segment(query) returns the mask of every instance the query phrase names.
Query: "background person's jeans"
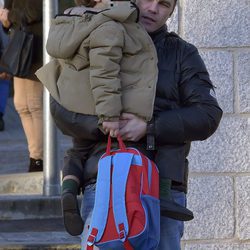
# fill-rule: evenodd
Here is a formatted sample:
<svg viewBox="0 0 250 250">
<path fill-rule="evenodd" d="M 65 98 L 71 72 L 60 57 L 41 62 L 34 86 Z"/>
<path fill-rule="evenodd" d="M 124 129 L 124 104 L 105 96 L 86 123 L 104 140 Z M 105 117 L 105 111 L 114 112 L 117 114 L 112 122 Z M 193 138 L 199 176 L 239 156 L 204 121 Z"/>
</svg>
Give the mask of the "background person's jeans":
<svg viewBox="0 0 250 250">
<path fill-rule="evenodd" d="M 161 232 L 160 243 L 157 250 L 180 250 L 181 248 L 180 244 L 181 238 L 183 234 L 184 228 L 184 223 L 181 221 L 175 220 L 165 217 L 161 217 Z M 83 220 L 85 221 L 84 230 L 81 236 L 81 249 L 84 250 L 86 249 L 86 242 L 88 234 L 88 226 L 90 222 L 91 217 L 94 204 L 95 194 L 95 184 L 91 184 L 85 188 L 84 194 L 81 207 L 81 212 Z M 172 190 L 172 194 L 174 201 L 185 207 L 186 204 L 186 195 L 182 192 Z M 94 250 L 99 249 L 95 247 Z"/>
<path fill-rule="evenodd" d="M 7 104 L 7 100 L 9 96 L 10 82 L 11 81 L 7 80 L 0 79 L 0 113 L 4 114 L 5 113 L 5 109 Z"/>
</svg>

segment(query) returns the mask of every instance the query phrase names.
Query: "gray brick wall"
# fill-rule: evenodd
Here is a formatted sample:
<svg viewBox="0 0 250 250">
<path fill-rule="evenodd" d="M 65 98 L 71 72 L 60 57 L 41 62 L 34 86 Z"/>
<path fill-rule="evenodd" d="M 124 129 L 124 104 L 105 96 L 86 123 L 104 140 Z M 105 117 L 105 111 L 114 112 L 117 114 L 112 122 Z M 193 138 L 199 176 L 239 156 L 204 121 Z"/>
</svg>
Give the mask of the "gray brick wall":
<svg viewBox="0 0 250 250">
<path fill-rule="evenodd" d="M 189 157 L 190 165 L 190 171 L 188 201 L 188 207 L 194 212 L 195 220 L 185 223 L 185 231 L 182 243 L 182 249 L 187 250 L 245 250 L 250 249 L 250 17 L 250 0 L 179 0 L 178 7 L 173 16 L 168 22 L 169 30 L 176 32 L 183 38 L 196 46 L 205 62 L 216 89 L 217 98 L 224 112 L 220 126 L 214 135 L 205 141 L 193 143 Z"/>
</svg>

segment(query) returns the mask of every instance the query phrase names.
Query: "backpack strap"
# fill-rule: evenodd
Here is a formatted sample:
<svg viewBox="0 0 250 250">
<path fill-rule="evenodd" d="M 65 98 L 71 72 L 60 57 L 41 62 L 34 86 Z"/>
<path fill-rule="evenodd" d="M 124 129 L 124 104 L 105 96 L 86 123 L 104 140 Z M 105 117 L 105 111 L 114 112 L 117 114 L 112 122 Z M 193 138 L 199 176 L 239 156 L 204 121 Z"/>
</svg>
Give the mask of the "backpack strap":
<svg viewBox="0 0 250 250">
<path fill-rule="evenodd" d="M 96 186 L 96 190 L 94 207 L 93 211 L 91 224 L 89 230 L 89 234 L 88 238 L 87 243 L 88 246 L 92 246 L 95 242 L 100 240 L 104 232 L 104 231 L 107 221 L 109 205 L 110 195 L 111 172 L 111 168 L 112 156 L 105 156 L 105 157 L 99 160 L 98 166 L 98 170 Z"/>
<path fill-rule="evenodd" d="M 113 213 L 117 231 L 119 235 L 121 241 L 124 242 L 125 249 L 133 249 L 128 240 L 127 239 L 129 228 L 127 216 L 126 211 L 126 203 L 125 199 L 126 185 L 129 172 L 133 160 L 134 154 L 132 153 L 119 153 L 113 156 L 113 172 L 112 176 L 113 194 L 112 192 L 113 198 Z"/>
</svg>

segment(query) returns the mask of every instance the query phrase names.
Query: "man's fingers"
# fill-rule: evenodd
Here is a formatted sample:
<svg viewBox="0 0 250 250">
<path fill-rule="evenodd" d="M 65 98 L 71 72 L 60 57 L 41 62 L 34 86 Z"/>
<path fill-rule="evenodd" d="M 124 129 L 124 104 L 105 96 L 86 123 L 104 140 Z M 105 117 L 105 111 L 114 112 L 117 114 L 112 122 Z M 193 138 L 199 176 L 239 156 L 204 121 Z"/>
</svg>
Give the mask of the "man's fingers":
<svg viewBox="0 0 250 250">
<path fill-rule="evenodd" d="M 127 121 L 128 120 L 120 120 L 119 127 L 119 129 L 122 129 L 125 125 L 126 127 Z"/>
<path fill-rule="evenodd" d="M 122 113 L 121 118 L 122 119 L 132 119 L 136 116 L 135 115 L 128 113 Z"/>
<path fill-rule="evenodd" d="M 127 131 L 125 127 L 121 127 L 123 128 L 120 128 L 119 133 L 122 138 L 126 135 Z"/>
</svg>

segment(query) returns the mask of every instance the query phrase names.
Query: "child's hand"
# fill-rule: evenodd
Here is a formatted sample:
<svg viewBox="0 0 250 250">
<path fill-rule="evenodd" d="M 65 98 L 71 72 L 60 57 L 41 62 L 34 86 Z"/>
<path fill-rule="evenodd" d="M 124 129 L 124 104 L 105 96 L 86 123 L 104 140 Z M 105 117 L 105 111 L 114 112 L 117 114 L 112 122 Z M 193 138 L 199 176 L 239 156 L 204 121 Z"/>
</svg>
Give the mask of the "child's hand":
<svg viewBox="0 0 250 250">
<path fill-rule="evenodd" d="M 104 121 L 102 124 L 103 130 L 107 133 L 109 133 L 111 137 L 117 137 L 117 136 L 119 132 L 119 121 Z"/>
</svg>

